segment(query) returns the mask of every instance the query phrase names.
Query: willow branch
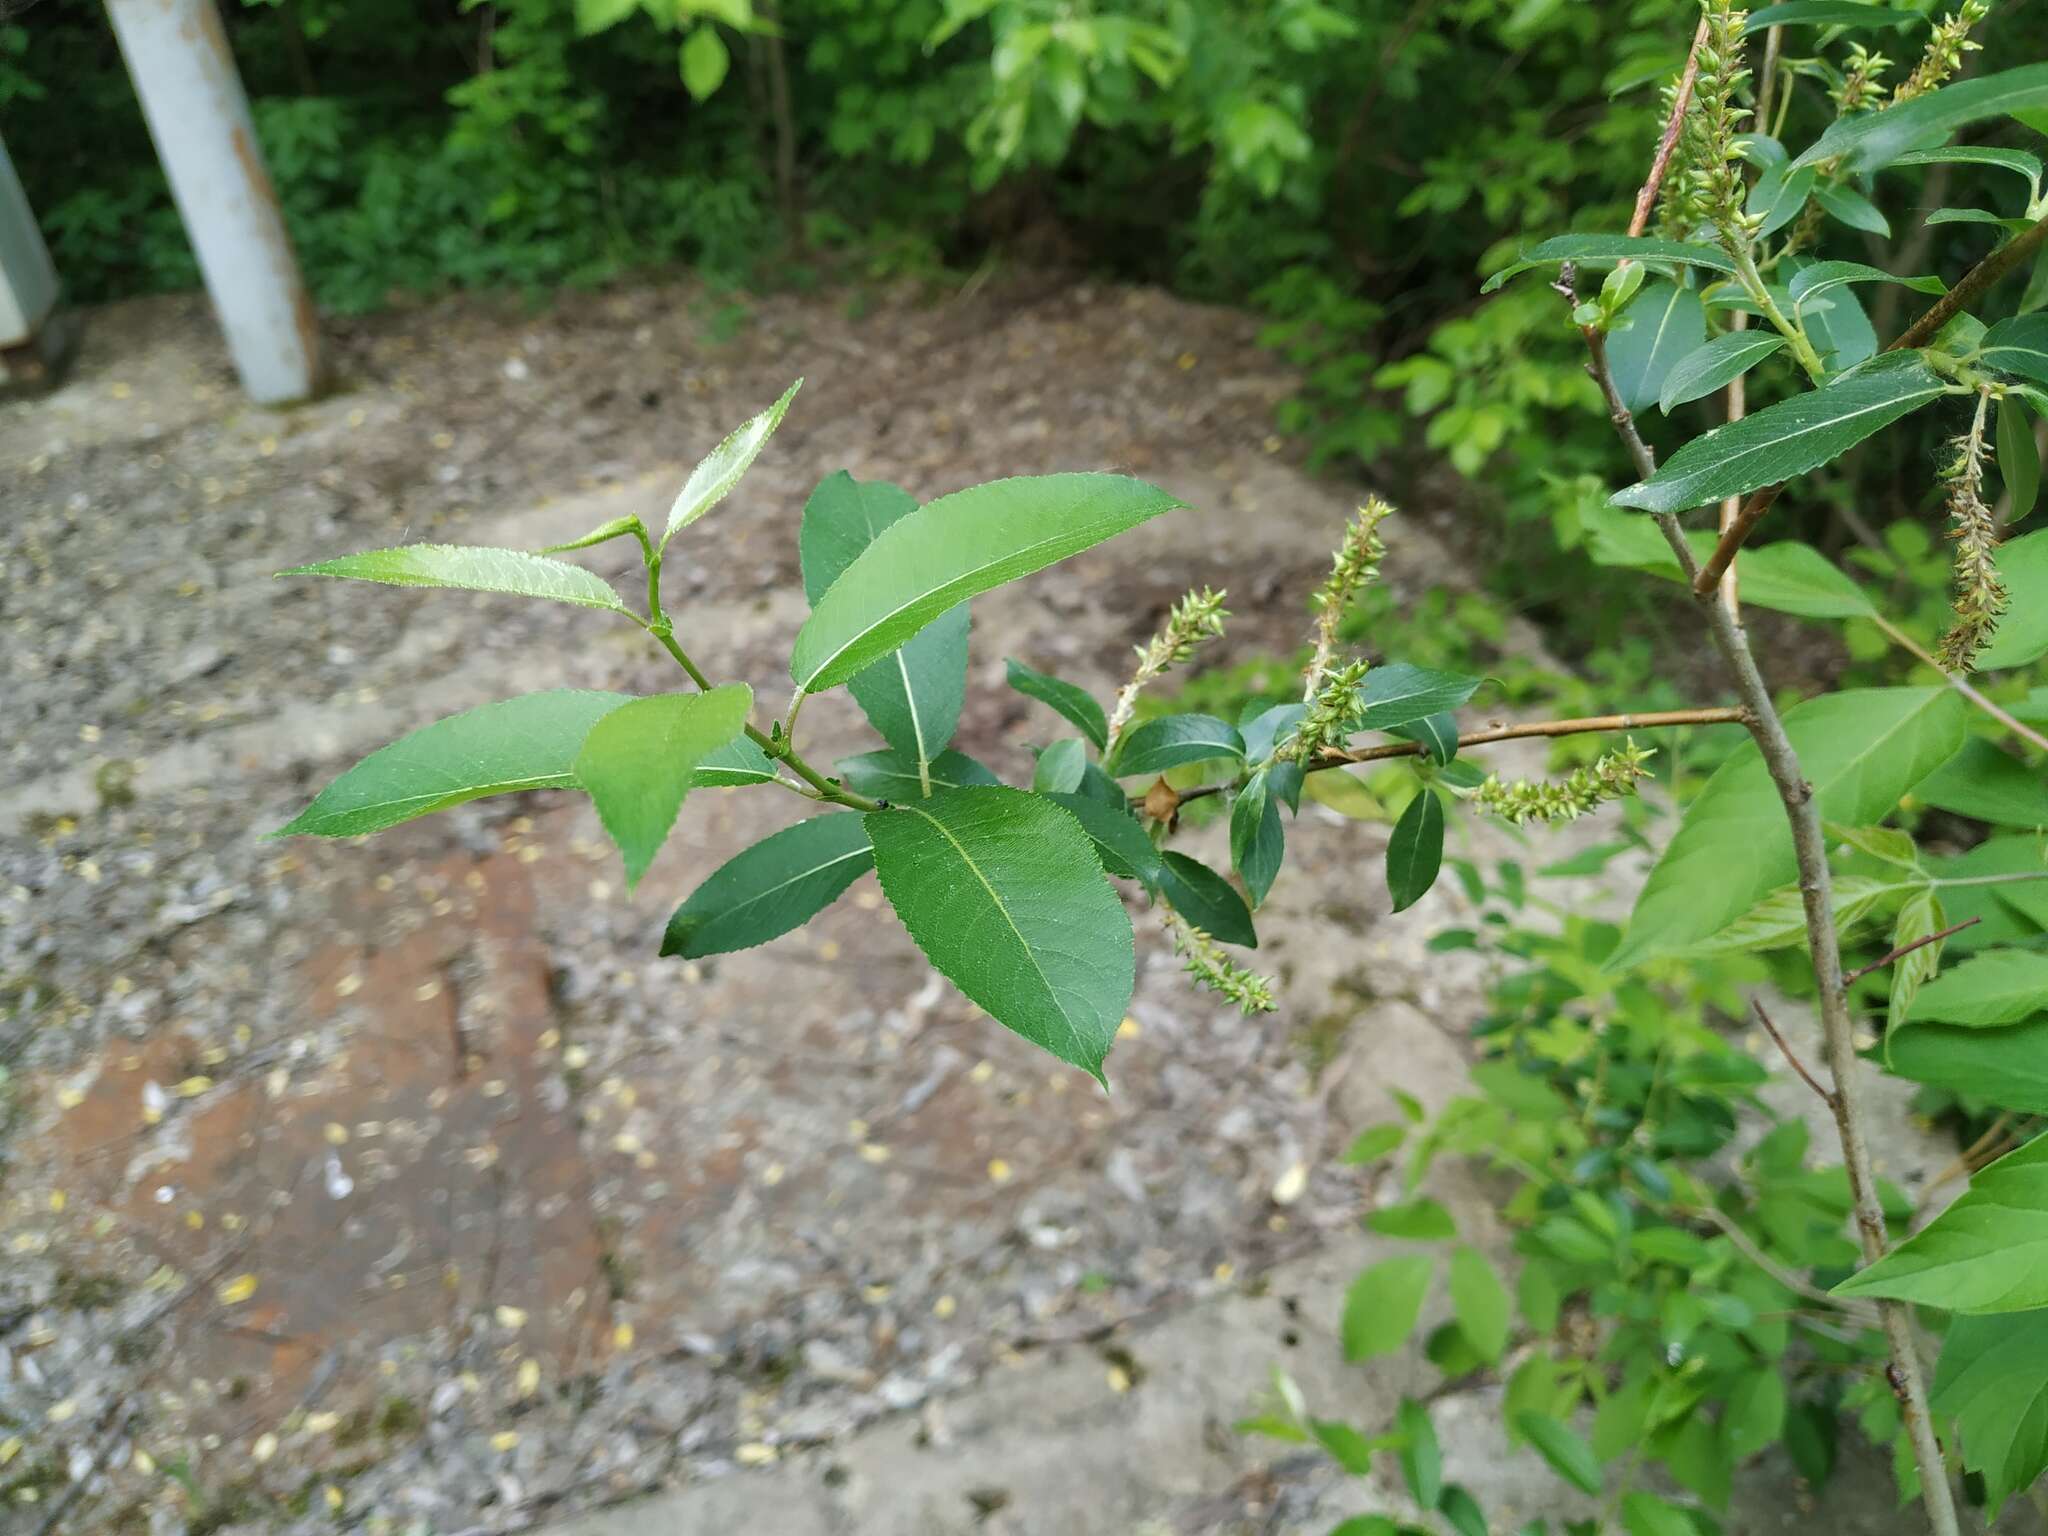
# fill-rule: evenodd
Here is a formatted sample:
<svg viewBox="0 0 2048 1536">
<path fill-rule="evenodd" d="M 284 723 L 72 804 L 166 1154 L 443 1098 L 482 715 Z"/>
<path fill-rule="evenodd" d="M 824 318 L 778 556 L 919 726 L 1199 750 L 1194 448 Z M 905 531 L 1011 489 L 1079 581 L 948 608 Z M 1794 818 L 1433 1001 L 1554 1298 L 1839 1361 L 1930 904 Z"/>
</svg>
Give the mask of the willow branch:
<svg viewBox="0 0 2048 1536">
<path fill-rule="evenodd" d="M 1709 24 L 1704 17 L 1696 30 L 1667 121 L 1646 180 L 1638 193 L 1628 231 L 1631 237 L 1640 236 L 1647 223 L 1682 132 L 1684 117 L 1689 106 L 1699 71 L 1699 55 L 1709 35 Z"/>
<path fill-rule="evenodd" d="M 1887 967 L 1917 950 L 1940 941 L 1981 921 L 1981 917 L 1974 916 L 1954 925 L 1895 948 L 1879 958 L 1846 974 L 1843 979 L 1845 987 L 1874 972 Z"/>
<path fill-rule="evenodd" d="M 1752 999 L 1752 1008 L 1757 1018 L 1795 1072 L 1832 1110 L 1837 1106 L 1836 1096 L 1822 1085 L 1790 1045 L 1758 1000 Z"/>
</svg>

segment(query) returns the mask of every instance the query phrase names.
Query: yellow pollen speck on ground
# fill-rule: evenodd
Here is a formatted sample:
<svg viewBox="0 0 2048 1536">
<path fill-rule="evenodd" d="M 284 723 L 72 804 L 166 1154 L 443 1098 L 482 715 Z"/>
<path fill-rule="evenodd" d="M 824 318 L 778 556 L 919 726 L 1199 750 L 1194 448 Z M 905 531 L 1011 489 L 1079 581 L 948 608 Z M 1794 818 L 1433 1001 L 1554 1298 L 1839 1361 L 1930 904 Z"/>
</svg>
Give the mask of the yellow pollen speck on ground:
<svg viewBox="0 0 2048 1536">
<path fill-rule="evenodd" d="M 508 1305 L 500 1305 L 495 1309 L 494 1316 L 499 1326 L 510 1331 L 516 1331 L 523 1327 L 527 1319 L 527 1313 L 522 1309 Z"/>
<path fill-rule="evenodd" d="M 1228 1283 L 1234 1278 L 1235 1270 L 1234 1264 L 1229 1261 L 1218 1262 L 1211 1274 L 1218 1283 Z"/>
<path fill-rule="evenodd" d="M 584 1046 L 571 1044 L 563 1053 L 563 1065 L 572 1070 L 579 1070 L 587 1066 L 590 1058 L 588 1050 Z"/>
<path fill-rule="evenodd" d="M 738 1446 L 735 1452 L 735 1458 L 742 1466 L 757 1466 L 769 1464 L 778 1459 L 778 1451 L 772 1446 L 759 1442 L 752 1442 Z"/>
<path fill-rule="evenodd" d="M 224 1305 L 235 1305 L 247 1300 L 255 1294 L 259 1284 L 258 1277 L 252 1273 L 243 1273 L 221 1284 L 217 1289 L 218 1300 Z"/>
<path fill-rule="evenodd" d="M 892 1293 L 892 1287 L 887 1284 L 871 1284 L 863 1288 L 863 1297 L 869 1304 L 878 1305 L 886 1301 Z"/>
<path fill-rule="evenodd" d="M 350 1138 L 350 1133 L 346 1127 L 337 1122 L 329 1122 L 324 1129 L 324 1138 L 331 1145 L 339 1147 L 346 1144 Z"/>
<path fill-rule="evenodd" d="M 520 1437 L 517 1431 L 499 1431 L 491 1437 L 490 1444 L 493 1450 L 503 1453 L 513 1450 L 519 1443 Z"/>
<path fill-rule="evenodd" d="M 1106 1373 L 1108 1385 L 1112 1391 L 1119 1394 L 1126 1393 L 1131 1389 L 1132 1381 L 1128 1372 L 1121 1366 L 1111 1365 Z"/>
<path fill-rule="evenodd" d="M 621 1350 L 629 1349 L 634 1342 L 635 1332 L 633 1327 L 630 1323 L 620 1322 L 613 1331 L 613 1343 L 615 1348 Z"/>
<path fill-rule="evenodd" d="M 638 1137 L 630 1133 L 623 1132 L 614 1137 L 613 1142 L 614 1149 L 621 1154 L 630 1155 L 640 1150 L 641 1143 Z"/>
<path fill-rule="evenodd" d="M 259 1463 L 264 1463 L 273 1457 L 279 1446 L 278 1437 L 273 1433 L 266 1432 L 255 1441 L 251 1448 L 252 1458 Z"/>
<path fill-rule="evenodd" d="M 340 1424 L 340 1414 L 330 1411 L 321 1411 L 309 1414 L 304 1423 L 304 1428 L 310 1433 L 318 1435 L 330 1433 Z"/>
<path fill-rule="evenodd" d="M 78 1405 L 74 1399 L 64 1399 L 52 1405 L 46 1415 L 48 1422 L 55 1424 L 66 1422 L 76 1414 Z"/>
<path fill-rule="evenodd" d="M 415 989 L 414 995 L 416 1001 L 424 1002 L 432 1000 L 439 995 L 442 989 L 441 983 L 437 980 L 423 983 Z"/>
<path fill-rule="evenodd" d="M 202 1230 L 205 1224 L 205 1215 L 197 1209 L 185 1212 L 184 1222 L 189 1230 Z"/>
<path fill-rule="evenodd" d="M 195 1075 L 182 1080 L 177 1086 L 176 1091 L 179 1096 L 188 1098 L 200 1096 L 209 1090 L 213 1085 L 213 1079 L 204 1075 Z"/>
<path fill-rule="evenodd" d="M 0 1441 L 0 1466 L 5 1466 L 18 1456 L 23 1447 L 23 1443 L 19 1437 L 12 1436 Z"/>
<path fill-rule="evenodd" d="M 1013 1168 L 1006 1159 L 996 1158 L 990 1160 L 987 1166 L 987 1174 L 991 1181 L 1000 1184 L 1007 1183 L 1013 1176 Z"/>
<path fill-rule="evenodd" d="M 779 1184 L 786 1175 L 786 1168 L 779 1162 L 772 1162 L 762 1171 L 761 1182 L 768 1187 L 773 1187 Z"/>
<path fill-rule="evenodd" d="M 48 1199 L 49 1209 L 54 1213 L 63 1213 L 68 1203 L 68 1196 L 64 1190 L 52 1190 L 49 1194 Z"/>
<path fill-rule="evenodd" d="M 539 1362 L 531 1357 L 521 1361 L 517 1375 L 517 1389 L 521 1397 L 530 1397 L 539 1389 L 541 1370 Z"/>
<path fill-rule="evenodd" d="M 952 1295 L 946 1294 L 939 1297 L 934 1303 L 932 1309 L 933 1315 L 941 1320 L 950 1319 L 957 1311 L 957 1301 Z"/>
<path fill-rule="evenodd" d="M 323 1496 L 329 1511 L 339 1512 L 344 1506 L 344 1496 L 340 1488 L 332 1484 L 327 1484 L 323 1490 Z"/>
<path fill-rule="evenodd" d="M 337 996 L 344 998 L 349 997 L 359 990 L 363 983 L 363 979 L 359 973 L 350 973 L 337 980 L 334 990 Z"/>
<path fill-rule="evenodd" d="M 59 1090 L 56 1097 L 60 1108 L 68 1110 L 76 1107 L 84 1102 L 86 1096 L 83 1090 L 67 1085 Z"/>
<path fill-rule="evenodd" d="M 988 1082 L 993 1075 L 994 1069 L 992 1063 L 986 1060 L 977 1063 L 975 1067 L 970 1070 L 969 1077 L 970 1081 L 978 1085 Z"/>
<path fill-rule="evenodd" d="M 842 949 L 836 940 L 826 939 L 820 943 L 818 951 L 821 958 L 829 962 L 838 959 Z"/>
<path fill-rule="evenodd" d="M 124 400 L 130 398 L 133 389 L 127 382 L 117 382 L 110 383 L 109 390 L 110 397 L 116 400 Z"/>
<path fill-rule="evenodd" d="M 859 1149 L 859 1155 L 863 1161 L 873 1164 L 880 1164 L 888 1161 L 891 1155 L 890 1149 L 884 1145 L 873 1143 L 863 1143 Z"/>
<path fill-rule="evenodd" d="M 1117 1030 L 1117 1038 L 1122 1039 L 1137 1038 L 1142 1030 L 1136 1020 L 1130 1016 L 1125 1016 L 1120 1023 Z"/>
</svg>

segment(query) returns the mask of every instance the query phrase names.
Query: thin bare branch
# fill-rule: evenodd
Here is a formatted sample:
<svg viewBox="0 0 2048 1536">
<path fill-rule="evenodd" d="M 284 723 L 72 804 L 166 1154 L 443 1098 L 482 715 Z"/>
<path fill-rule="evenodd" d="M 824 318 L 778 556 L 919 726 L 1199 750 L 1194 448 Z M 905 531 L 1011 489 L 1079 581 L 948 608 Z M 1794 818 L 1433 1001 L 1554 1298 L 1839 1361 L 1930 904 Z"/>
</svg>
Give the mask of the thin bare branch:
<svg viewBox="0 0 2048 1536">
<path fill-rule="evenodd" d="M 1696 30 L 1672 106 L 1647 178 L 1637 196 L 1628 232 L 1631 237 L 1640 236 L 1655 206 L 1657 196 L 1682 132 L 1684 120 L 1699 72 L 1699 54 L 1709 35 L 1708 22 L 1704 17 Z"/>
<path fill-rule="evenodd" d="M 1752 1008 L 1757 1018 L 1797 1074 L 1832 1110 L 1838 1107 L 1836 1095 L 1822 1086 L 1816 1077 L 1806 1066 L 1784 1037 L 1759 1001 L 1752 999 Z"/>
<path fill-rule="evenodd" d="M 1949 927 L 1893 949 L 1882 957 L 1846 974 L 1843 979 L 1845 987 L 1874 972 L 1885 968 L 1907 955 L 1926 946 L 1936 943 L 1981 921 L 1981 917 L 1974 916 Z"/>
</svg>

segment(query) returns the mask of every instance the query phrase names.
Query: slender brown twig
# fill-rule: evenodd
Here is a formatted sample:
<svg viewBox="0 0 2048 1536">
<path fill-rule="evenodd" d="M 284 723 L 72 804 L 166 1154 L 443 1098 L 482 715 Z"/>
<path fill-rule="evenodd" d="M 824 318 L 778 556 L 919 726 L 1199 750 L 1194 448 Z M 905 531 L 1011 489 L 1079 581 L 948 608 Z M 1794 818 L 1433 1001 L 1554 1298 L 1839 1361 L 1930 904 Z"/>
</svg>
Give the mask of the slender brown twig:
<svg viewBox="0 0 2048 1536">
<path fill-rule="evenodd" d="M 1981 921 L 1981 917 L 1974 916 L 1952 926 L 1897 947 L 1878 959 L 1845 974 L 1843 981 L 1846 986 L 1874 972 L 1884 968 L 1916 950 L 1940 941 Z"/>
<path fill-rule="evenodd" d="M 1699 55 L 1709 35 L 1709 25 L 1704 16 L 1696 31 L 1663 133 L 1653 159 L 1647 179 L 1638 193 L 1628 231 L 1631 237 L 1640 236 L 1654 208 L 1658 193 L 1681 135 L 1685 116 L 1699 72 Z"/>
<path fill-rule="evenodd" d="M 1886 351 L 1915 348 L 1926 344 L 1957 314 L 2048 242 L 2048 217 L 2043 217 L 2027 230 L 1988 255 L 1892 343 Z M 1757 489 L 1726 528 L 1711 556 L 1702 566 L 1694 582 L 1694 592 L 1701 597 L 1715 588 L 1739 549 L 1784 489 L 1783 482 Z"/>
<path fill-rule="evenodd" d="M 1824 1087 L 1791 1047 L 1759 1001 L 1752 999 L 1752 1006 L 1757 1018 L 1800 1078 L 1832 1109 L 1839 1109 L 1837 1096 Z"/>
</svg>

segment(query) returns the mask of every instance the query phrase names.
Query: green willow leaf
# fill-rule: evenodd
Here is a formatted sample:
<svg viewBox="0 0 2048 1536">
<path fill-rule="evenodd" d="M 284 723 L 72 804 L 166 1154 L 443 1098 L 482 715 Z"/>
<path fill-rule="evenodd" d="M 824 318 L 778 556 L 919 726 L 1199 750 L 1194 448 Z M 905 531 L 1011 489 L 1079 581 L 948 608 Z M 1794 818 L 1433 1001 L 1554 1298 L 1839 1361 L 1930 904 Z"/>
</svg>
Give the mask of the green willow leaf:
<svg viewBox="0 0 2048 1536">
<path fill-rule="evenodd" d="M 1875 329 L 1851 287 L 1841 286 L 1807 303 L 1802 316 L 1807 333 L 1831 375 L 1837 375 L 1877 355 L 1878 341 Z M 1802 260 L 1788 264 L 1796 270 L 1810 264 Z"/>
<path fill-rule="evenodd" d="M 1644 410 L 1657 401 L 1665 379 L 1676 362 L 1701 346 L 1706 339 L 1705 316 L 1697 289 L 1660 281 L 1646 284 L 1625 313 L 1631 324 L 1609 333 L 1606 344 L 1611 376 L 1622 398 L 1632 411 Z"/>
<path fill-rule="evenodd" d="M 1896 1030 L 1889 1043 L 1888 1067 L 1894 1075 L 2005 1109 L 2048 1115 L 2048 1019 L 1988 1030 L 1962 1026 L 1905 1023 Z"/>
<path fill-rule="evenodd" d="M 1839 119 L 1792 163 L 1803 166 L 1838 160 L 1843 171 L 1853 173 L 1879 168 L 1907 153 L 1935 148 L 1958 129 L 1989 118 L 2048 107 L 2048 64 L 2035 64 L 1945 86 L 1882 110 Z"/>
<path fill-rule="evenodd" d="M 1517 262 L 1490 277 L 1480 291 L 1492 292 L 1513 276 L 1537 266 L 1567 263 L 1597 267 L 1627 260 L 1695 266 L 1722 273 L 1734 273 L 1734 261 L 1717 247 L 1652 238 L 1588 233 L 1556 236 L 1522 252 Z"/>
<path fill-rule="evenodd" d="M 883 891 L 912 937 L 937 970 L 1000 1023 L 1099 1080 L 1135 982 L 1131 924 L 1088 839 L 1073 815 L 1043 798 L 1001 786 L 940 791 L 927 801 L 870 813 L 864 818 Z"/>
<path fill-rule="evenodd" d="M 671 507 L 659 547 L 663 550 L 676 533 L 703 516 L 735 487 L 782 419 L 804 381 L 800 378 L 771 406 L 733 431 L 694 467 Z"/>
<path fill-rule="evenodd" d="M 1588 1495 L 1597 1495 L 1602 1491 L 1603 1477 L 1599 1462 L 1591 1448 L 1581 1436 L 1557 1419 L 1541 1413 L 1526 1412 L 1517 1416 L 1516 1427 L 1551 1467 L 1562 1477 Z"/>
<path fill-rule="evenodd" d="M 1244 742 L 1237 729 L 1216 717 L 1202 714 L 1184 714 L 1159 717 L 1134 727 L 1121 737 L 1109 768 L 1116 777 L 1158 774 L 1184 764 L 1221 758 L 1241 760 L 1244 754 Z"/>
<path fill-rule="evenodd" d="M 1946 284 L 1936 276 L 1902 277 L 1868 264 L 1845 261 L 1818 261 L 1802 267 L 1792 276 L 1788 289 L 1796 307 L 1803 307 L 1805 302 L 1847 284 L 1871 282 L 1898 284 L 1917 292 L 1938 296 L 1946 292 Z"/>
<path fill-rule="evenodd" d="M 1935 209 L 1926 215 L 1924 221 L 1929 226 L 1952 224 L 1984 224 L 2000 226 L 2016 233 L 2023 232 L 2031 224 L 2029 220 L 2002 216 L 1988 210 L 1969 208 L 1950 207 Z"/>
<path fill-rule="evenodd" d="M 1291 703 L 1262 708 L 1249 707 L 1240 719 L 1239 727 L 1244 745 L 1245 761 L 1255 765 L 1267 762 L 1272 756 L 1278 744 L 1292 735 L 1307 712 L 1305 704 Z"/>
<path fill-rule="evenodd" d="M 1238 893 L 1223 876 L 1188 855 L 1169 850 L 1162 854 L 1161 890 L 1169 904 L 1196 927 L 1223 943 L 1254 949 L 1259 945 L 1250 910 Z"/>
<path fill-rule="evenodd" d="M 742 787 L 769 781 L 777 777 L 774 764 L 750 738 L 740 735 L 724 747 L 711 752 L 699 762 L 691 777 L 695 788 Z"/>
<path fill-rule="evenodd" d="M 1052 793 L 1045 796 L 1070 812 L 1092 840 L 1106 871 L 1114 876 L 1139 879 L 1149 890 L 1159 888 L 1165 871 L 1160 854 L 1137 819 L 1120 802 L 1115 808 L 1085 794 Z"/>
<path fill-rule="evenodd" d="M 1744 35 L 1751 35 L 1775 26 L 1825 26 L 1899 28 L 1923 21 L 1923 17 L 1911 12 L 1892 9 L 1860 0 L 1788 0 L 1750 12 L 1744 24 Z"/>
<path fill-rule="evenodd" d="M 1999 402 L 1997 412 L 1996 463 L 2010 501 L 2008 522 L 2022 522 L 2033 510 L 2038 500 L 2041 477 L 2041 462 L 2032 419 L 2017 397 L 2009 394 Z"/>
<path fill-rule="evenodd" d="M 1622 1523 L 1628 1536 L 1697 1536 L 1698 1529 L 1679 1507 L 1652 1494 L 1638 1490 L 1625 1494 L 1621 1506 Z"/>
<path fill-rule="evenodd" d="M 1884 427 L 1947 393 L 1950 386 L 1914 353 L 1901 353 L 1824 387 L 1809 391 L 1714 429 L 1687 443 L 1648 479 L 1611 496 L 1611 504 L 1648 511 L 1674 513 L 1788 480 L 1826 463 Z"/>
<path fill-rule="evenodd" d="M 660 953 L 666 956 L 694 958 L 749 949 L 797 928 L 828 906 L 874 862 L 862 816 L 836 811 L 790 826 L 747 848 L 711 874 L 669 918 Z"/>
<path fill-rule="evenodd" d="M 740 736 L 753 700 L 746 685 L 728 685 L 700 693 L 673 693 L 635 699 L 606 714 L 590 729 L 574 762 L 575 781 L 591 795 L 602 824 L 622 851 L 629 890 L 636 886 L 669 833 L 701 759 Z"/>
<path fill-rule="evenodd" d="M 1967 1191 L 1932 1222 L 1878 1260 L 1834 1287 L 1834 1295 L 1890 1298 L 1965 1314 L 1999 1314 L 2048 1307 L 2048 1137 L 2043 1135 L 1976 1172 Z"/>
<path fill-rule="evenodd" d="M 1812 546 L 1797 540 L 1783 540 L 1744 551 L 1740 569 L 1743 601 L 1801 617 L 1814 618 L 1871 617 L 1878 609 L 1859 585 Z"/>
<path fill-rule="evenodd" d="M 2048 529 L 2041 529 L 2003 543 L 1993 560 L 2007 591 L 2009 602 L 1990 641 L 1979 654 L 1975 663 L 1978 671 L 2028 667 L 2048 654 Z"/>
<path fill-rule="evenodd" d="M 630 700 L 624 694 L 576 690 L 552 690 L 491 703 L 430 724 L 371 754 L 331 783 L 303 812 L 272 835 L 352 836 L 372 832 L 483 796 L 533 789 L 575 786 L 574 763 L 588 733 L 598 721 Z"/>
<path fill-rule="evenodd" d="M 1935 1414 L 1957 1420 L 1963 1465 L 1984 1479 L 1987 1517 L 1995 1520 L 2006 1498 L 2029 1489 L 2048 1467 L 2048 1309 L 1992 1318 L 1958 1317 L 1946 1330 L 1930 1395 Z"/>
<path fill-rule="evenodd" d="M 1463 705 L 1478 688 L 1480 678 L 1428 669 L 1401 661 L 1378 666 L 1368 673 L 1357 694 L 1357 710 L 1347 725 L 1352 731 L 1375 730 L 1390 732 Z"/>
<path fill-rule="evenodd" d="M 901 757 L 926 766 L 949 746 L 965 696 L 970 616 L 965 603 L 934 621 L 891 654 L 883 657 L 849 680 L 849 690 L 873 726 Z M 806 503 L 799 534 L 800 561 L 807 600 L 815 605 L 843 571 L 885 529 L 916 509 L 919 503 L 900 488 L 886 482 L 859 482 L 842 470 L 821 482 Z"/>
<path fill-rule="evenodd" d="M 1394 829 L 1386 851 L 1387 883 L 1394 913 L 1413 905 L 1434 885 L 1441 866 L 1444 837 L 1444 810 L 1436 791 L 1425 785 L 1402 813 Z"/>
<path fill-rule="evenodd" d="M 1086 690 L 1053 676 L 1038 671 L 1011 657 L 1006 663 L 1008 685 L 1016 691 L 1047 705 L 1076 727 L 1100 752 L 1107 747 L 1107 721 L 1103 708 Z"/>
<path fill-rule="evenodd" d="M 898 647 L 927 624 L 969 598 L 1043 568 L 1183 504 L 1157 488 L 1129 478 L 1104 474 L 1070 473 L 995 481 L 934 500 L 897 520 L 847 566 L 820 599 L 795 641 L 790 671 L 800 690 L 814 692 L 839 684 Z"/>
<path fill-rule="evenodd" d="M 839 760 L 835 765 L 846 787 L 858 794 L 892 802 L 920 800 L 940 790 L 972 786 L 995 786 L 1002 781 L 982 764 L 950 748 L 937 756 L 921 776 L 917 763 L 893 751 L 879 751 Z"/>
<path fill-rule="evenodd" d="M 420 544 L 360 553 L 279 572 L 279 577 L 315 576 L 361 580 L 389 585 L 467 590 L 537 598 L 621 613 L 629 612 L 609 583 L 579 565 L 521 551 L 488 547 Z"/>
<path fill-rule="evenodd" d="M 1804 895 L 1796 884 L 1771 893 L 1756 905 L 1712 935 L 1684 947 L 1679 953 L 1689 957 L 1748 951 L 1763 951 L 1806 943 Z M 1900 882 L 1853 876 L 1836 878 L 1832 883 L 1832 911 L 1837 932 L 1845 934 L 1869 916 L 1886 897 L 1898 894 L 1903 888 Z"/>
<path fill-rule="evenodd" d="M 1436 1508 L 1443 1497 L 1441 1447 L 1425 1405 L 1405 1397 L 1397 1410 L 1395 1426 L 1402 1442 L 1396 1456 L 1410 1493 L 1420 1507 L 1426 1510 Z"/>
<path fill-rule="evenodd" d="M 1784 346 L 1785 338 L 1769 330 L 1730 331 L 1679 358 L 1665 375 L 1658 396 L 1659 407 L 1666 415 L 1677 404 L 1686 403 L 1717 391 Z"/>
<path fill-rule="evenodd" d="M 1922 987 L 1906 1016 L 1912 1022 L 1931 1022 L 1979 1028 L 1998 1028 L 2048 1013 L 2048 952 L 2000 948 L 1973 956 Z"/>
<path fill-rule="evenodd" d="M 1421 744 L 1430 759 L 1440 765 L 1449 765 L 1456 756 L 1459 739 L 1455 715 L 1449 711 L 1439 711 L 1409 723 L 1391 728 L 1392 735 Z"/>
<path fill-rule="evenodd" d="M 1811 197 L 1818 174 L 1812 167 L 1794 166 L 1788 162 L 1767 166 L 1758 177 L 1746 202 L 1745 213 L 1758 221 L 1758 236 L 1769 235 L 1788 224 L 1802 212 Z"/>
<path fill-rule="evenodd" d="M 1867 197 L 1847 186 L 1823 183 L 1814 187 L 1813 198 L 1829 216 L 1852 229 L 1886 238 L 1890 237 L 1891 227 L 1885 216 Z"/>
<path fill-rule="evenodd" d="M 1272 793 L 1268 772 L 1255 773 L 1233 803 L 1230 830 L 1232 864 L 1245 885 L 1255 908 L 1263 903 L 1284 861 L 1284 833 L 1278 797 Z"/>
<path fill-rule="evenodd" d="M 1416 1323 L 1434 1271 L 1434 1260 L 1426 1255 L 1404 1255 L 1374 1263 L 1356 1276 L 1346 1294 L 1340 1329 L 1345 1360 L 1356 1363 L 1394 1353 L 1405 1344 Z"/>
<path fill-rule="evenodd" d="M 1417 1241 L 1442 1241 L 1456 1237 L 1456 1225 L 1448 1210 L 1439 1202 L 1429 1197 L 1418 1197 L 1405 1202 L 1377 1209 L 1366 1216 L 1364 1222 L 1367 1229 L 1382 1235 Z"/>
<path fill-rule="evenodd" d="M 1941 809 L 1997 825 L 2024 827 L 2048 827 L 2048 777 L 1982 737 L 1971 737 L 1957 755 L 1914 789 L 1914 798 Z"/>
<path fill-rule="evenodd" d="M 1624 941 L 1606 963 L 1613 972 L 1707 939 L 1798 875 L 1789 827 L 1779 798 L 1754 743 L 1746 742 L 1707 780 L 1640 893 Z M 1966 705 L 1947 688 L 1847 690 L 1811 700 L 1786 713 L 1785 724 L 1825 820 L 1848 825 L 1875 823 L 1889 814 L 1902 796 L 1954 754 L 1966 733 Z"/>
<path fill-rule="evenodd" d="M 2027 178 L 2030 183 L 2038 183 L 2043 171 L 2043 165 L 2039 157 L 2025 151 L 1976 145 L 1962 145 L 1909 153 L 1898 156 L 1889 162 L 1890 168 L 1906 168 L 1935 164 L 1980 164 L 2006 169 Z"/>
<path fill-rule="evenodd" d="M 1065 738 L 1049 745 L 1038 757 L 1031 788 L 1040 794 L 1071 793 L 1079 789 L 1087 766 L 1085 745 L 1079 738 Z"/>
</svg>

